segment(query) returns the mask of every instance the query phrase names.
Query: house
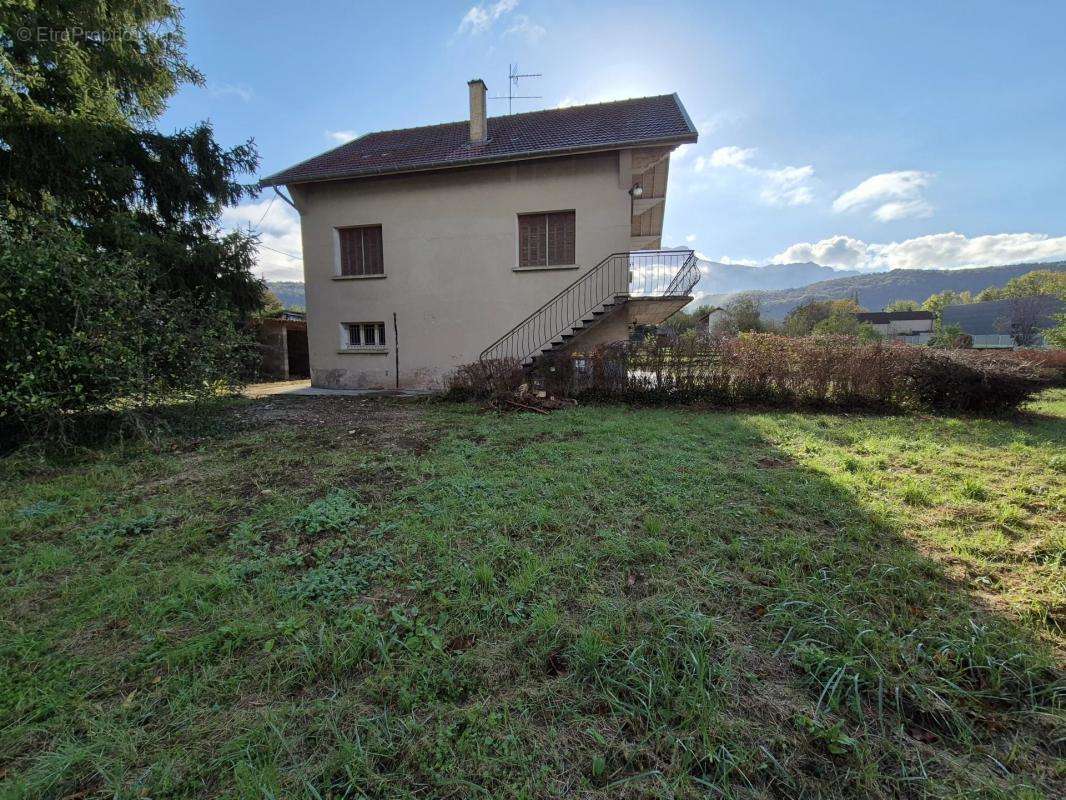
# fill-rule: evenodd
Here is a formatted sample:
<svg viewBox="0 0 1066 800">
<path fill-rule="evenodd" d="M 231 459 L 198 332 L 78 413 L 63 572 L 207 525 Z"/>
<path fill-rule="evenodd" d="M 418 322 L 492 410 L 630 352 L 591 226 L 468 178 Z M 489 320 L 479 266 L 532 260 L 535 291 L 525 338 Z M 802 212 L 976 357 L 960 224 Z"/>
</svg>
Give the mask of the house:
<svg viewBox="0 0 1066 800">
<path fill-rule="evenodd" d="M 933 333 L 935 320 L 935 315 L 928 311 L 908 311 L 882 312 L 858 312 L 854 315 L 860 324 L 869 324 L 882 338 L 914 344 L 927 344 Z"/>
<path fill-rule="evenodd" d="M 487 118 L 485 82 L 470 80 L 468 121 L 372 133 L 263 179 L 263 186 L 285 187 L 301 217 L 311 378 L 315 386 L 341 388 L 396 387 L 433 388 L 456 366 L 480 359 L 513 359 L 527 366 L 545 352 L 586 350 L 603 341 L 625 340 L 634 325 L 655 325 L 688 303 L 698 274 L 693 251 L 660 249 L 671 151 L 699 136 L 677 95 L 667 95 Z"/>
<path fill-rule="evenodd" d="M 310 377 L 309 367 L 307 329 L 305 314 L 301 312 L 283 311 L 275 315 L 255 321 L 255 330 L 260 356 L 257 378 L 267 380 L 291 380 Z"/>
<path fill-rule="evenodd" d="M 703 312 L 696 320 L 696 331 L 705 335 L 710 335 L 714 333 L 719 324 L 728 318 L 728 313 L 725 308 L 719 307 L 710 307 Z"/>
<path fill-rule="evenodd" d="M 943 309 L 942 322 L 944 326 L 957 326 L 973 338 L 973 348 L 983 349 L 1045 346 L 1040 332 L 1057 324 L 1056 315 L 1066 313 L 1066 303 L 1053 296 L 1034 296 L 948 306 Z"/>
</svg>

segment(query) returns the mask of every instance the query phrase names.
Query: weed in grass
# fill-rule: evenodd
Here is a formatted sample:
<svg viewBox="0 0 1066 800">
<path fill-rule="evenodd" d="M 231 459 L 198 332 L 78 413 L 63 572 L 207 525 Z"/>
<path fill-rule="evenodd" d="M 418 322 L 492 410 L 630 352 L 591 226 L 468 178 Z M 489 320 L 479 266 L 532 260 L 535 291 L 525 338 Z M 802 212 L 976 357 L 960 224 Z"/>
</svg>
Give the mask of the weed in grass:
<svg viewBox="0 0 1066 800">
<path fill-rule="evenodd" d="M 309 534 L 315 534 L 327 531 L 344 531 L 361 520 L 366 512 L 366 507 L 357 500 L 350 492 L 342 490 L 333 490 L 325 497 L 314 501 L 292 518 L 292 524 L 296 529 Z"/>
<path fill-rule="evenodd" d="M 932 505 L 933 500 L 931 492 L 929 488 L 925 483 L 912 479 L 908 479 L 902 482 L 900 494 L 903 502 L 910 506 L 917 507 L 926 507 Z"/>
<path fill-rule="evenodd" d="M 136 517 L 110 519 L 96 524 L 85 530 L 82 535 L 83 540 L 94 541 L 115 541 L 127 538 L 141 536 L 153 530 L 165 519 L 164 515 L 155 511 Z"/>
<path fill-rule="evenodd" d="M 798 727 L 809 734 L 832 756 L 849 756 L 855 752 L 860 745 L 858 740 L 844 733 L 842 720 L 831 723 L 800 714 L 796 717 L 795 721 Z"/>
<path fill-rule="evenodd" d="M 964 498 L 976 501 L 984 501 L 990 498 L 989 492 L 982 483 L 972 478 L 967 477 L 963 479 L 959 485 L 959 494 Z"/>
<path fill-rule="evenodd" d="M 347 554 L 325 560 L 302 575 L 285 591 L 286 595 L 305 602 L 315 602 L 330 606 L 335 605 L 345 599 L 358 596 L 366 592 L 377 578 L 381 577 L 392 568 L 394 561 L 389 553 L 380 551 L 356 555 Z"/>
<path fill-rule="evenodd" d="M 1022 509 L 1011 503 L 1003 503 L 998 506 L 995 513 L 995 518 L 996 522 L 1003 530 L 1012 531 L 1020 529 L 1025 527 L 1027 516 L 1026 512 Z"/>
<path fill-rule="evenodd" d="M 57 501 L 40 500 L 17 509 L 15 513 L 18 518 L 25 519 L 38 519 L 50 517 L 58 513 L 63 510 L 63 505 Z"/>
</svg>

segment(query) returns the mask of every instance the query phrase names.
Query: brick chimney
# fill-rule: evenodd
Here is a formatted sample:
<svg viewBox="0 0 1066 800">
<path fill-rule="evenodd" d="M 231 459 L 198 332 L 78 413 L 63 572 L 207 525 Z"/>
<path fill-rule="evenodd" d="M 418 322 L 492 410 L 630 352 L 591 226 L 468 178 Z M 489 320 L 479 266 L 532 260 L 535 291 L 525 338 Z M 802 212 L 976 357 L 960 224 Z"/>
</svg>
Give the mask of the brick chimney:
<svg viewBox="0 0 1066 800">
<path fill-rule="evenodd" d="M 469 91 L 470 119 L 469 135 L 471 143 L 483 143 L 487 137 L 486 99 L 487 87 L 483 80 L 479 78 L 468 82 Z"/>
</svg>

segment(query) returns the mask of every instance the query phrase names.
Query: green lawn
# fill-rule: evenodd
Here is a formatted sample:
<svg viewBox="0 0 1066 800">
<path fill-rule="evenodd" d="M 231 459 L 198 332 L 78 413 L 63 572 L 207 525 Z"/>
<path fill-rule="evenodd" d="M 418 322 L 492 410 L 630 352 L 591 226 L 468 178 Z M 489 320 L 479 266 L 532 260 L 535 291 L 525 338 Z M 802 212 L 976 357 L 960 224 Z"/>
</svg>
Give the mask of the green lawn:
<svg viewBox="0 0 1066 800">
<path fill-rule="evenodd" d="M 188 419 L 157 451 L 135 444 L 63 459 L 23 451 L 0 461 L 0 797 L 922 797 L 1061 797 L 1066 781 L 1063 671 L 1066 609 L 1066 392 L 1058 391 L 1013 420 L 772 412 L 710 412 L 585 406 L 548 415 L 484 413 L 476 406 L 344 398 L 297 398 L 231 402 Z"/>
</svg>

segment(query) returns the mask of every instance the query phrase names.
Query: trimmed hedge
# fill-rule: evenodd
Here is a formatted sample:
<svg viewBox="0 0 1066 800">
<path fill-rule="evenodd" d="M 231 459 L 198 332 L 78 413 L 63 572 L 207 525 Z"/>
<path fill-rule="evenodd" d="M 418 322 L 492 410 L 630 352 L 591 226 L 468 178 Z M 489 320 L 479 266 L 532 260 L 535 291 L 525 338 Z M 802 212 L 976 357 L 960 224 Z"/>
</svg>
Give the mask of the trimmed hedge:
<svg viewBox="0 0 1066 800">
<path fill-rule="evenodd" d="M 840 409 L 927 410 L 986 413 L 1012 409 L 1053 383 L 1046 371 L 1023 359 L 989 358 L 979 353 L 880 343 L 861 344 L 851 336 L 821 336 L 794 338 L 753 332 L 734 338 L 708 340 L 688 335 L 668 344 L 651 338 L 640 344 L 616 343 L 577 358 L 562 354 L 540 360 L 532 376 L 549 395 L 587 399 L 659 403 L 766 404 L 795 407 L 819 407 Z M 450 384 L 453 397 L 488 397 L 515 391 L 522 382 L 516 363 L 496 363 L 465 366 Z"/>
</svg>

